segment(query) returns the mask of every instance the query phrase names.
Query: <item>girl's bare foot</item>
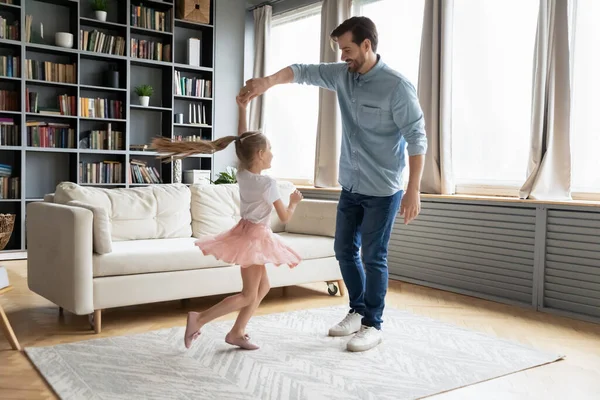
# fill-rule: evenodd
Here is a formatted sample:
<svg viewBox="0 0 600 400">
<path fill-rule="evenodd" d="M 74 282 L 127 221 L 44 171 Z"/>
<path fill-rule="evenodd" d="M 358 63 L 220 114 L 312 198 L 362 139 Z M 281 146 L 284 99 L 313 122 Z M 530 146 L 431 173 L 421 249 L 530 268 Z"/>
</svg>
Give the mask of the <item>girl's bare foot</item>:
<svg viewBox="0 0 600 400">
<path fill-rule="evenodd" d="M 250 337 L 246 334 L 241 336 L 238 334 L 234 334 L 230 331 L 226 336 L 225 340 L 228 344 L 240 347 L 240 348 L 248 350 L 256 350 L 260 347 L 250 342 Z"/>
<path fill-rule="evenodd" d="M 188 349 L 190 348 L 192 343 L 200 334 L 200 330 L 201 326 L 198 325 L 198 318 L 201 313 L 195 312 L 189 312 L 188 314 L 185 333 L 184 340 L 185 347 Z"/>
</svg>

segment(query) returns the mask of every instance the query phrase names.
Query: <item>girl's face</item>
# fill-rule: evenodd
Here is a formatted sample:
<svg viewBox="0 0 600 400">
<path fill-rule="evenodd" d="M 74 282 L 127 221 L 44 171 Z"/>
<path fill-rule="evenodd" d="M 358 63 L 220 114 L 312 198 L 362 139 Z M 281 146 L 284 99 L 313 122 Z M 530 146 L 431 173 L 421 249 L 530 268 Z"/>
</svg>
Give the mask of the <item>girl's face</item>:
<svg viewBox="0 0 600 400">
<path fill-rule="evenodd" d="M 260 150 L 258 154 L 258 158 L 260 165 L 261 170 L 271 169 L 271 164 L 273 157 L 273 153 L 272 155 L 270 141 L 267 140 L 267 144 L 266 149 L 262 150 Z"/>
</svg>

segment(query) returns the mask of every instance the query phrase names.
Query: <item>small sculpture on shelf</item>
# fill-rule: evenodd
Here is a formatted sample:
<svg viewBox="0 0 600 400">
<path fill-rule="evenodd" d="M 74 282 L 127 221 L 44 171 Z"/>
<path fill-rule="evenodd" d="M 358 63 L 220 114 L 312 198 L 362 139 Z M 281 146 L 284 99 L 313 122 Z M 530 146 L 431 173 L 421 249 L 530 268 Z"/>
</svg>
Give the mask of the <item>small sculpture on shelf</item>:
<svg viewBox="0 0 600 400">
<path fill-rule="evenodd" d="M 152 86 L 148 85 L 140 85 L 135 88 L 135 93 L 139 96 L 140 100 L 140 105 L 147 107 L 149 104 L 149 100 L 153 93 L 153 89 Z"/>
<path fill-rule="evenodd" d="M 93 11 L 94 9 L 96 19 L 100 21 L 105 22 L 107 18 L 107 8 L 108 10 L 107 0 L 92 0 L 91 4 Z"/>
</svg>

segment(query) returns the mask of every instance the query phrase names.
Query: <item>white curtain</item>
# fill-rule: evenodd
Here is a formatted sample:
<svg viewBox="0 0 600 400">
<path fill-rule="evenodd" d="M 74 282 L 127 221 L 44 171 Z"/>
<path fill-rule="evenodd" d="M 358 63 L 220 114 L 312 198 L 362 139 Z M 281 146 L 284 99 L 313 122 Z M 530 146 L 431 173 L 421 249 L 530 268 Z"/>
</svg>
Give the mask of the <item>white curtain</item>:
<svg viewBox="0 0 600 400">
<path fill-rule="evenodd" d="M 425 119 L 425 126 L 428 142 L 428 149 L 425 159 L 425 163 L 421 185 L 421 192 L 435 194 L 454 194 L 455 190 L 452 167 L 451 94 L 452 68 L 451 60 L 452 54 L 452 20 L 453 0 L 426 0 L 424 14 L 419 71 L 418 95 Z"/>
<path fill-rule="evenodd" d="M 341 147 L 341 135 L 342 127 L 338 102 L 336 93 L 325 89 L 319 89 L 319 115 L 318 119 L 314 183 L 314 187 L 338 187 L 339 160 Z M 330 33 L 345 20 L 351 17 L 352 0 L 324 0 L 322 4 L 321 17 L 321 47 L 320 62 L 333 62 L 340 61 L 341 51 L 332 49 L 330 38 Z"/>
<path fill-rule="evenodd" d="M 520 198 L 525 198 L 549 200 L 571 200 L 571 193 L 570 108 L 571 104 L 569 34 L 569 0 L 541 0 L 536 39 L 536 46 L 534 62 L 534 79 L 532 107 L 531 144 L 527 175 L 527 179 L 520 191 Z"/>
<path fill-rule="evenodd" d="M 254 9 L 253 13 L 254 17 L 254 58 L 253 77 L 264 77 L 267 73 L 267 66 L 269 42 L 272 18 L 272 8 L 269 4 L 264 6 Z M 265 127 L 265 95 L 254 98 L 250 104 L 249 121 L 249 130 L 260 130 L 264 131 Z"/>
</svg>

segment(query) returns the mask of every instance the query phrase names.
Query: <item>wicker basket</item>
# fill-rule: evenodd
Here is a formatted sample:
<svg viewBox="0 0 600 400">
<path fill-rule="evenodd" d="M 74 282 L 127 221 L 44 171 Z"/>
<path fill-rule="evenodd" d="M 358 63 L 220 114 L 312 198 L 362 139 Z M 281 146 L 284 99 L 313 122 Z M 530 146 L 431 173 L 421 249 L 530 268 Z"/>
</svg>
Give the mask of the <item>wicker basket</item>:
<svg viewBox="0 0 600 400">
<path fill-rule="evenodd" d="M 14 224 L 16 215 L 14 214 L 0 214 L 0 250 L 4 250 L 10 239 L 14 228 Z"/>
<path fill-rule="evenodd" d="M 210 24 L 210 0 L 178 0 L 177 6 L 178 14 L 178 18 L 189 21 L 206 24 Z"/>
</svg>

